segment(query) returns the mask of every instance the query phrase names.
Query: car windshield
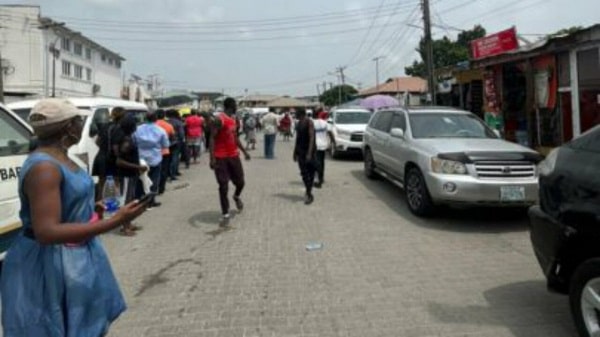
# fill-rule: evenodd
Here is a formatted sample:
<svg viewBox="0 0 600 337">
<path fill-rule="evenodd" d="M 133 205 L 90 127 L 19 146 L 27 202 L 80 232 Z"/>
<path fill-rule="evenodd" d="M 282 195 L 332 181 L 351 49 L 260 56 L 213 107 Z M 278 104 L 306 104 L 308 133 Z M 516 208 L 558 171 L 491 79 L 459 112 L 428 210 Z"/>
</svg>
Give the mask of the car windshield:
<svg viewBox="0 0 600 337">
<path fill-rule="evenodd" d="M 0 157 L 15 155 L 27 154 L 29 151 L 29 145 L 31 136 L 28 130 L 22 125 L 14 119 L 4 110 L 0 109 Z"/>
<path fill-rule="evenodd" d="M 356 112 L 345 112 L 336 114 L 335 122 L 338 124 L 368 124 L 369 120 L 370 120 L 371 114 L 367 112 L 362 112 L 358 111 Z"/>
<path fill-rule="evenodd" d="M 493 131 L 484 125 L 479 119 L 472 115 L 467 114 L 435 113 L 410 114 L 410 119 L 412 134 L 414 138 L 497 138 Z"/>
</svg>

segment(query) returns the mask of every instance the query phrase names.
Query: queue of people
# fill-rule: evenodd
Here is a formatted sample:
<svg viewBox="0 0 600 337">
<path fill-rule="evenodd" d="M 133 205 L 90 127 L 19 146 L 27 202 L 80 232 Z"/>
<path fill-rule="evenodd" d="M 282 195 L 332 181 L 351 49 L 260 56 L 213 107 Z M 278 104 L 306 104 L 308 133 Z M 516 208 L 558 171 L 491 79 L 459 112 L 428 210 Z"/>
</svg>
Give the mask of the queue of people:
<svg viewBox="0 0 600 337">
<path fill-rule="evenodd" d="M 164 191 L 164 183 L 178 179 L 180 158 L 189 168 L 190 160 L 196 163 L 201 154 L 203 144 L 207 145 L 210 158 L 210 167 L 215 173 L 222 216 L 220 226 L 228 228 L 231 218 L 229 196 L 229 182 L 234 184 L 233 200 L 239 213 L 245 208 L 242 200 L 245 178 L 240 152 L 250 161 L 249 151 L 256 145 L 256 128 L 261 125 L 270 144 L 265 149 L 266 158 L 273 159 L 275 137 L 280 120 L 277 116 L 266 115 L 259 121 L 253 116 L 246 120 L 242 128 L 246 134 L 246 145 L 241 144 L 235 99 L 227 98 L 224 102 L 224 113 L 200 115 L 195 110 L 184 121 L 175 110 L 148 112 L 145 123 L 138 125 L 134 116 L 127 116 L 124 109 L 113 108 L 112 121 L 101 130 L 98 141 L 100 152 L 93 166 L 100 182 L 115 180 L 123 196 L 124 204 L 105 218 L 102 189 L 95 189 L 92 177 L 70 159 L 67 152 L 69 147 L 79 142 L 83 126 L 83 119 L 76 107 L 64 99 L 44 99 L 32 109 L 30 121 L 40 145 L 29 156 L 22 167 L 19 187 L 23 231 L 8 250 L 0 279 L 3 312 L 2 323 L 4 336 L 105 336 L 112 322 L 126 310 L 126 304 L 103 247 L 97 236 L 116 229 L 124 236 L 134 236 L 140 227 L 132 222 L 146 211 L 162 205 L 155 198 Z M 324 155 L 327 128 L 321 121 L 308 118 L 303 108 L 296 111 L 296 140 L 293 156 L 298 163 L 306 190 L 306 205 L 313 203 L 312 188 L 323 185 Z"/>
</svg>

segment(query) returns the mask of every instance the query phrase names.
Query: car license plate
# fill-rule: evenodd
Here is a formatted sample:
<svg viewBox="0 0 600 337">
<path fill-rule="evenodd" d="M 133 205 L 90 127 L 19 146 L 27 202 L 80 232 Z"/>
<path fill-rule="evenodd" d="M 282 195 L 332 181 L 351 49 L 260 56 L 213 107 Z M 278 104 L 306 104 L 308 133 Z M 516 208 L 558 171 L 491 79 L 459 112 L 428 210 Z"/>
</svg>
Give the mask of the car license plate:
<svg viewBox="0 0 600 337">
<path fill-rule="evenodd" d="M 520 201 L 524 201 L 525 199 L 525 187 L 521 186 L 503 186 L 500 188 L 501 196 L 501 201 L 509 202 Z"/>
</svg>

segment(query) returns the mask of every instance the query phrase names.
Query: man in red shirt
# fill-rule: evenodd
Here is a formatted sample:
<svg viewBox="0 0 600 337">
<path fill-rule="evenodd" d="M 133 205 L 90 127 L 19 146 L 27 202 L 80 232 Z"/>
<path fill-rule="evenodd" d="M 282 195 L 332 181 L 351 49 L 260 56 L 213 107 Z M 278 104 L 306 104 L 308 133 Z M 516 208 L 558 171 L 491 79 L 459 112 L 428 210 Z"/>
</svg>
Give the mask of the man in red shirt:
<svg viewBox="0 0 600 337">
<path fill-rule="evenodd" d="M 194 109 L 191 113 L 191 115 L 187 118 L 185 123 L 186 127 L 186 136 L 187 144 L 190 150 L 188 157 L 193 158 L 194 165 L 201 154 L 201 149 L 203 134 L 204 121 L 202 117 L 198 116 L 198 112 Z M 189 168 L 189 158 L 185 165 Z"/>
<path fill-rule="evenodd" d="M 244 206 L 241 198 L 241 194 L 245 184 L 243 167 L 239 155 L 240 150 L 243 152 L 246 160 L 250 160 L 250 156 L 239 139 L 237 132 L 238 127 L 236 117 L 236 112 L 237 108 L 235 100 L 229 97 L 224 100 L 224 113 L 220 113 L 211 120 L 211 139 L 209 147 L 210 151 L 210 166 L 215 172 L 216 179 L 219 185 L 219 191 L 222 216 L 221 226 L 227 226 L 230 220 L 228 192 L 229 180 L 236 186 L 233 198 L 236 204 L 237 209 L 241 212 Z"/>
</svg>

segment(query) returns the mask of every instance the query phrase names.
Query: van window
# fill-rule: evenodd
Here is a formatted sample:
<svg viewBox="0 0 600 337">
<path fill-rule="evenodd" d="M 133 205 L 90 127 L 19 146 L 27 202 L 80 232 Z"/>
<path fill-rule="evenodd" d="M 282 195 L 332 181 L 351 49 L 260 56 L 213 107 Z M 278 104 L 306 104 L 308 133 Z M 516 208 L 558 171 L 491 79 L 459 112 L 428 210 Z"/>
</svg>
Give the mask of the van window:
<svg viewBox="0 0 600 337">
<path fill-rule="evenodd" d="M 108 108 L 99 108 L 95 110 L 90 128 L 90 137 L 95 137 L 103 127 L 105 127 L 110 121 L 110 113 Z"/>
<path fill-rule="evenodd" d="M 31 135 L 27 128 L 18 122 L 13 117 L 9 115 L 7 111 L 0 108 L 0 157 L 4 157 L 14 155 L 21 155 L 29 153 L 29 146 Z"/>
<path fill-rule="evenodd" d="M 19 109 L 12 109 L 12 111 L 18 115 L 21 119 L 27 122 L 28 120 L 29 115 L 31 111 L 31 108 L 23 108 Z"/>
</svg>

